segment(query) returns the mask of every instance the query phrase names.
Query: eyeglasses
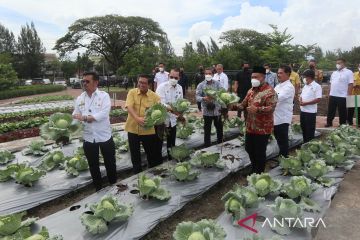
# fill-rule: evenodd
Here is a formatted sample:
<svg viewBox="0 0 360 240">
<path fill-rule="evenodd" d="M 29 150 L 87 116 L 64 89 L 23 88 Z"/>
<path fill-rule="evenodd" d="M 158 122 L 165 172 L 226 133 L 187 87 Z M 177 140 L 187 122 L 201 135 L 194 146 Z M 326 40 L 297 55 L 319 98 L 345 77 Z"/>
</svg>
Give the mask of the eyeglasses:
<svg viewBox="0 0 360 240">
<path fill-rule="evenodd" d="M 88 80 L 83 80 L 80 82 L 88 84 L 91 82 Z"/>
</svg>

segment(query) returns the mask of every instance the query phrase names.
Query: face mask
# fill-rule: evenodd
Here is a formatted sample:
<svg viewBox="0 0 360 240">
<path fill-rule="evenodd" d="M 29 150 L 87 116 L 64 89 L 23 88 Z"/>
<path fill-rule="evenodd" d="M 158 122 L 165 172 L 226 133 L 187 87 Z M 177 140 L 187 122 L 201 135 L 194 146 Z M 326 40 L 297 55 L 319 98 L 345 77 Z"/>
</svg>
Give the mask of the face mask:
<svg viewBox="0 0 360 240">
<path fill-rule="evenodd" d="M 212 75 L 205 75 L 205 80 L 207 81 L 211 81 L 212 79 Z"/>
<path fill-rule="evenodd" d="M 175 86 L 176 86 L 176 85 L 178 81 L 175 79 L 171 78 L 169 79 L 170 85 Z"/>
<path fill-rule="evenodd" d="M 315 66 L 311 65 L 308 67 L 311 69 L 315 69 Z"/>
<path fill-rule="evenodd" d="M 244 71 L 248 71 L 250 69 L 248 67 L 244 67 L 243 69 Z"/>
<path fill-rule="evenodd" d="M 159 68 L 160 73 L 161 72 L 164 72 L 164 68 Z"/>
<path fill-rule="evenodd" d="M 336 64 L 336 68 L 339 70 L 340 70 L 342 66 L 340 64 Z"/>
<path fill-rule="evenodd" d="M 360 68 L 358 68 L 359 70 L 360 73 Z"/>
<path fill-rule="evenodd" d="M 303 82 L 305 86 L 307 83 L 306 78 L 303 78 Z"/>
<path fill-rule="evenodd" d="M 260 81 L 256 79 L 251 79 L 252 88 L 253 87 L 259 87 L 260 85 Z"/>
<path fill-rule="evenodd" d="M 266 73 L 269 73 L 270 71 L 270 69 L 266 69 Z"/>
</svg>

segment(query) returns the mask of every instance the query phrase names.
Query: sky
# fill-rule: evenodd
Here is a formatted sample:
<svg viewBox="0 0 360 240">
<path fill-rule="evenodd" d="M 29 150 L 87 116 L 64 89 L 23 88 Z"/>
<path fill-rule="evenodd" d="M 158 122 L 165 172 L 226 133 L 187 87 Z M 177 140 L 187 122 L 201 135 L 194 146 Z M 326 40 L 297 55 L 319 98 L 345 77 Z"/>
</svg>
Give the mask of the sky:
<svg viewBox="0 0 360 240">
<path fill-rule="evenodd" d="M 294 36 L 292 43 L 305 45 L 317 43 L 323 50 L 333 50 L 338 49 L 347 50 L 360 45 L 360 4 L 359 0 L 244 0 L 159 0 L 153 1 L 141 0 L 19 0 L 0 0 L 0 23 L 18 35 L 22 25 L 33 21 L 48 53 L 56 53 L 52 50 L 57 39 L 65 35 L 69 26 L 78 19 L 88 17 L 110 14 L 116 14 L 124 16 L 138 16 L 151 18 L 160 24 L 161 28 L 166 32 L 177 55 L 182 55 L 182 50 L 186 42 L 195 42 L 200 39 L 207 43 L 211 37 L 217 41 L 223 31 L 241 28 L 251 29 L 264 33 L 272 31 L 268 24 L 275 24 L 282 30 L 288 28 L 288 32 Z"/>
</svg>

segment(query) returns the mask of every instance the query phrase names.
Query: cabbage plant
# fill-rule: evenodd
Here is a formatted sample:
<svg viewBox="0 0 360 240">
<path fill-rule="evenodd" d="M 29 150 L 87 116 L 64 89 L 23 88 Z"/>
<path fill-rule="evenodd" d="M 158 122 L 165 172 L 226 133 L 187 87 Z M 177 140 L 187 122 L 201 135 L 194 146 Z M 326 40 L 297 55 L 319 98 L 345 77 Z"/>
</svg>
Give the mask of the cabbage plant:
<svg viewBox="0 0 360 240">
<path fill-rule="evenodd" d="M 154 198 L 159 200 L 163 200 L 168 201 L 171 197 L 170 192 L 165 189 L 160 187 L 161 179 L 160 177 L 150 178 L 148 177 L 144 174 L 140 174 L 138 180 L 138 187 L 140 192 L 140 196 L 147 198 L 145 199 Z"/>
<path fill-rule="evenodd" d="M 115 145 L 116 150 L 120 152 L 127 152 L 129 149 L 128 140 L 123 138 L 124 137 L 121 137 L 119 133 L 115 133 L 117 134 L 113 134 L 113 138 Z"/>
<path fill-rule="evenodd" d="M 176 136 L 181 139 L 186 139 L 193 133 L 194 129 L 194 128 L 191 123 L 187 123 L 183 124 L 178 124 L 177 127 Z"/>
<path fill-rule="evenodd" d="M 235 185 L 233 189 L 225 194 L 221 199 L 221 200 L 225 202 L 225 208 L 226 212 L 232 215 L 233 219 L 233 225 L 237 225 L 238 220 L 242 219 L 242 218 L 246 217 L 246 209 L 249 208 L 257 208 L 260 201 L 264 200 L 264 198 L 258 196 L 255 190 L 249 187 L 240 187 L 239 185 Z"/>
<path fill-rule="evenodd" d="M 327 166 L 324 160 L 319 160 L 321 159 L 317 160 L 313 160 L 309 162 L 308 166 L 304 169 L 303 173 L 314 179 L 318 181 L 325 186 L 331 186 L 334 182 L 334 180 L 330 178 L 324 177 L 327 173 L 334 170 L 335 169 L 331 166 Z"/>
<path fill-rule="evenodd" d="M 14 176 L 13 176 L 17 183 L 27 186 L 31 187 L 35 181 L 39 180 L 40 178 L 46 174 L 46 171 L 33 167 L 29 166 L 26 164 L 19 164 L 19 166 L 14 173 Z"/>
<path fill-rule="evenodd" d="M 145 111 L 145 121 L 144 128 L 150 128 L 164 123 L 167 117 L 167 111 L 165 106 L 160 103 L 156 103 Z"/>
<path fill-rule="evenodd" d="M 272 179 L 270 175 L 268 173 L 264 173 L 260 174 L 253 173 L 247 177 L 248 185 L 255 189 L 256 193 L 260 196 L 263 197 L 269 194 L 270 193 L 278 194 L 281 188 L 282 183 L 278 180 Z"/>
<path fill-rule="evenodd" d="M 84 171 L 88 169 L 89 167 L 88 163 L 85 157 L 83 157 L 75 156 L 71 158 L 67 158 L 64 164 L 65 171 L 66 171 L 68 175 L 77 176 L 78 176 L 80 171 Z"/>
<path fill-rule="evenodd" d="M 300 225 L 296 224 L 294 226 L 295 219 L 300 219 L 300 221 L 303 217 L 303 211 L 300 205 L 296 203 L 291 199 L 284 199 L 278 196 L 275 200 L 275 204 L 269 206 L 271 210 L 272 210 L 274 214 L 274 218 L 275 218 L 280 222 L 284 221 L 288 223 L 289 224 L 283 224 L 283 226 L 280 226 L 280 224 L 273 224 L 271 227 L 274 231 L 281 235 L 289 235 L 291 232 L 293 227 L 300 227 Z M 290 223 L 288 222 L 291 221 Z"/>
<path fill-rule="evenodd" d="M 183 114 L 188 111 L 189 111 L 191 103 L 186 99 L 179 99 L 174 102 L 175 103 L 170 104 L 172 110 L 177 113 Z"/>
<path fill-rule="evenodd" d="M 190 161 L 191 164 L 198 167 L 216 167 L 222 169 L 225 167 L 225 162 L 221 160 L 220 159 L 220 153 L 205 152 L 201 151 L 195 154 Z"/>
<path fill-rule="evenodd" d="M 89 209 L 90 207 L 91 213 L 86 212 L 81 215 L 80 220 L 81 218 L 81 223 L 85 226 L 87 231 L 94 235 L 103 233 L 108 231 L 108 225 L 113 222 L 120 222 L 127 221 L 130 216 L 132 216 L 134 209 L 131 204 L 124 204 L 120 202 L 117 198 L 111 195 L 104 195 L 98 203 L 90 204 Z"/>
<path fill-rule="evenodd" d="M 171 148 L 169 154 L 170 152 L 171 157 L 178 161 L 182 161 L 188 158 L 193 151 L 194 150 L 190 149 L 183 143 L 183 144 L 176 146 L 174 146 Z"/>
<path fill-rule="evenodd" d="M 57 150 L 55 151 L 49 152 L 42 157 L 41 162 L 38 167 L 38 168 L 46 171 L 50 171 L 59 166 L 65 161 L 65 157 L 62 151 Z"/>
<path fill-rule="evenodd" d="M 76 120 L 73 120 L 71 114 L 65 113 L 53 113 L 49 118 L 49 122 L 44 124 L 40 127 L 40 134 L 42 138 L 47 139 L 54 140 L 57 144 L 61 144 L 60 143 L 64 145 L 69 143 L 70 142 L 70 138 L 76 135 L 82 130 L 82 126 L 80 122 Z"/>
<path fill-rule="evenodd" d="M 217 93 L 216 101 L 220 104 L 222 108 L 227 108 L 229 104 L 238 103 L 240 99 L 235 93 L 230 93 L 228 92 L 224 89 L 220 89 Z"/>
<path fill-rule="evenodd" d="M 300 159 L 298 157 L 294 156 L 289 156 L 288 158 L 282 157 L 279 158 L 279 163 L 280 167 L 284 170 L 283 175 L 288 175 L 289 173 L 292 175 L 301 175 L 302 173 L 302 163 Z"/>
<path fill-rule="evenodd" d="M 0 217 L 0 239 L 8 240 L 17 239 L 24 239 L 31 236 L 31 232 L 30 225 L 34 223 L 37 219 L 38 218 L 27 218 L 29 219 L 22 221 L 23 218 L 26 214 L 26 212 L 19 212 L 21 213 L 17 213 L 1 216 Z"/>
<path fill-rule="evenodd" d="M 213 220 L 202 219 L 201 221 L 195 223 L 190 221 L 184 222 L 179 223 L 176 228 L 175 232 L 173 234 L 173 239 L 176 240 L 224 240 L 226 236 L 226 233 L 223 228 L 219 225 Z"/>
<path fill-rule="evenodd" d="M 5 164 L 14 160 L 15 159 L 15 155 L 13 154 L 9 151 L 4 149 L 0 149 L 0 165 L 3 164 Z"/>
<path fill-rule="evenodd" d="M 191 181 L 195 179 L 201 173 L 198 171 L 193 171 L 190 163 L 186 162 L 181 162 L 183 163 L 177 163 L 175 167 L 173 168 L 172 173 L 178 181 Z"/>
<path fill-rule="evenodd" d="M 36 141 L 32 141 L 27 148 L 22 151 L 23 155 L 30 155 L 41 156 L 45 154 L 45 153 L 49 151 L 49 149 L 45 147 L 45 142 L 42 140 L 34 140 Z"/>
<path fill-rule="evenodd" d="M 4 182 L 9 180 L 12 179 L 13 174 L 20 168 L 20 164 L 9 164 L 4 168 L 0 169 L 0 182 Z"/>
<path fill-rule="evenodd" d="M 307 197 L 311 195 L 319 186 L 311 181 L 310 179 L 304 176 L 295 176 L 291 177 L 289 182 L 284 183 L 282 187 L 281 192 L 287 195 L 289 198 L 294 199 L 302 196 Z"/>
</svg>

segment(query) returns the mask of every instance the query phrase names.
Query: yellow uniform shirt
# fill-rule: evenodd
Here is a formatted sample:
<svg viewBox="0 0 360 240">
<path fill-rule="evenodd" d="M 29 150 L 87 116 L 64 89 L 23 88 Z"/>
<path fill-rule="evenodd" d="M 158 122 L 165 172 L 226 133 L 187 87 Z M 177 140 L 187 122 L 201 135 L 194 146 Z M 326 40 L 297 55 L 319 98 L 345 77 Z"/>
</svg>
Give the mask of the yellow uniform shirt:
<svg viewBox="0 0 360 240">
<path fill-rule="evenodd" d="M 131 89 L 128 93 L 125 107 L 132 107 L 136 113 L 139 117 L 144 117 L 145 115 L 145 111 L 148 107 L 149 108 L 155 104 L 160 102 L 160 98 L 157 94 L 150 90 L 145 94 L 141 94 L 139 88 L 134 88 L 136 89 Z M 155 130 L 154 128 L 146 129 L 139 125 L 138 124 L 134 118 L 129 114 L 128 115 L 127 120 L 125 126 L 125 131 L 135 134 L 142 135 L 148 135 L 155 134 Z"/>
<path fill-rule="evenodd" d="M 290 80 L 294 87 L 299 84 L 300 84 L 300 79 L 299 74 L 295 73 L 297 72 L 292 71 L 290 75 Z"/>
<path fill-rule="evenodd" d="M 355 72 L 354 75 L 354 84 L 353 82 L 354 89 L 353 87 L 352 95 L 360 95 L 360 72 Z"/>
</svg>

